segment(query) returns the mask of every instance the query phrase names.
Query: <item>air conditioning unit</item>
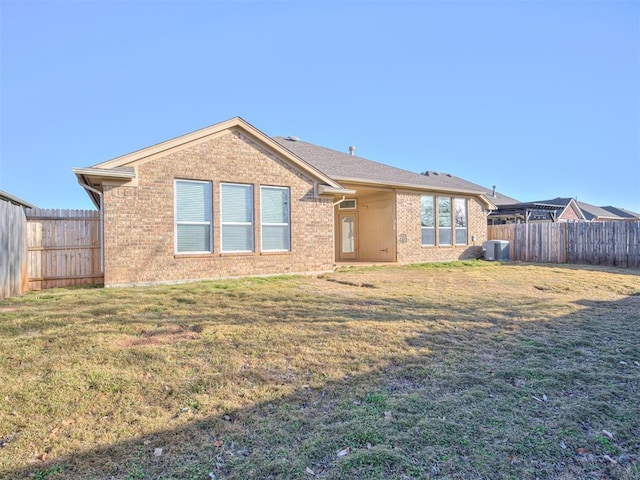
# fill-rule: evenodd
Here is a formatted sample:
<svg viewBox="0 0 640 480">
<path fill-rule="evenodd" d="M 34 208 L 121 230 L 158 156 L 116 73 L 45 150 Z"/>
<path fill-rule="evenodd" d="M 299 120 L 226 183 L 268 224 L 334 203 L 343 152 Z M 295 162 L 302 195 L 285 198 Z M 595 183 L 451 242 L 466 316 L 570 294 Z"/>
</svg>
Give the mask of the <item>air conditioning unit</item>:
<svg viewBox="0 0 640 480">
<path fill-rule="evenodd" d="M 509 260 L 510 256 L 510 252 L 509 241 L 501 240 L 491 240 L 484 242 L 483 247 L 484 255 L 484 259 L 488 261 Z"/>
</svg>

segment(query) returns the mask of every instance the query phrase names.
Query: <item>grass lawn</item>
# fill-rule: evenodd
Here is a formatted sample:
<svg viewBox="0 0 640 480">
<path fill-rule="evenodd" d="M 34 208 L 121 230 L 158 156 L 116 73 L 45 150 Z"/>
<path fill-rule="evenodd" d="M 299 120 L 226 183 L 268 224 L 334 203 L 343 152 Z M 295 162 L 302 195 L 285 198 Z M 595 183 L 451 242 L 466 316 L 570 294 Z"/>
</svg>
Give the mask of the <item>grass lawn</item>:
<svg viewBox="0 0 640 480">
<path fill-rule="evenodd" d="M 260 278 L 141 288 L 101 289 L 58 289 L 32 293 L 0 302 L 0 477 L 39 479 L 551 479 L 640 479 L 640 271 L 477 262 L 453 264 L 349 268 L 318 278 L 294 277 Z"/>
</svg>

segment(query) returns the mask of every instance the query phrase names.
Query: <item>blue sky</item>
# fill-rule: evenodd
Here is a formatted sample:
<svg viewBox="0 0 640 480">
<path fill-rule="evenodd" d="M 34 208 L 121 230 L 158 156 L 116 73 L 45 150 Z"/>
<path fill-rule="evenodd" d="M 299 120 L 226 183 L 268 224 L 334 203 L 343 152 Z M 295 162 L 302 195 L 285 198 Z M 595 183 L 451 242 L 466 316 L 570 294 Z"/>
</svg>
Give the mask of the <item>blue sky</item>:
<svg viewBox="0 0 640 480">
<path fill-rule="evenodd" d="M 570 196 L 594 205 L 613 205 L 640 213 L 640 2 L 636 1 L 337 1 L 239 1 L 233 2 L 0 0 L 1 42 L 0 188 L 43 208 L 94 208 L 70 169 L 75 166 L 89 166 L 239 115 L 269 136 L 294 135 L 306 141 L 346 152 L 351 144 L 360 156 L 417 172 L 428 170 L 447 172 L 524 201 Z"/>
</svg>

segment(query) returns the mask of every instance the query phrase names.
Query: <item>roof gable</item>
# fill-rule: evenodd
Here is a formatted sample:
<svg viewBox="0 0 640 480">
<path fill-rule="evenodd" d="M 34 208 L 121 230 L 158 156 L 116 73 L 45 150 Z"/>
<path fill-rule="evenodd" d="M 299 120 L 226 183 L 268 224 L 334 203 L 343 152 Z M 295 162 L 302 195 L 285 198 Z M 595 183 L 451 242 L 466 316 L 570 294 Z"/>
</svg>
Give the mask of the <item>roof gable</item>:
<svg viewBox="0 0 640 480">
<path fill-rule="evenodd" d="M 228 120 L 130 153 L 86 168 L 72 168 L 79 182 L 85 189 L 96 207 L 100 208 L 100 198 L 102 185 L 104 181 L 126 183 L 135 181 L 137 166 L 165 156 L 169 154 L 232 132 L 238 131 L 274 154 L 287 163 L 313 180 L 318 182 L 318 193 L 338 194 L 353 193 L 353 191 L 345 189 L 336 181 L 314 166 L 310 164 L 241 118 L 235 117 Z"/>
<path fill-rule="evenodd" d="M 91 168 L 111 170 L 134 166 L 147 162 L 194 144 L 206 141 L 234 130 L 240 130 L 258 143 L 282 157 L 296 168 L 306 173 L 315 179 L 327 183 L 334 188 L 340 188 L 339 184 L 319 170 L 287 150 L 268 136 L 244 120 L 240 117 L 233 118 L 213 125 L 133 152 L 102 163 L 97 164 Z"/>
</svg>

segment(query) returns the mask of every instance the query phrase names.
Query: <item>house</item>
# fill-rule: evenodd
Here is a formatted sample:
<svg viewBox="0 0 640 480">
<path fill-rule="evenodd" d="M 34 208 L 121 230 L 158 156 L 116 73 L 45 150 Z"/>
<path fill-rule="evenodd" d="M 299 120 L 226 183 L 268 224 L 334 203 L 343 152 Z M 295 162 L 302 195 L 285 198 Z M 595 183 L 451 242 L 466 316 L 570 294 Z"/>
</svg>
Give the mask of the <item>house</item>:
<svg viewBox="0 0 640 480">
<path fill-rule="evenodd" d="M 101 212 L 103 227 L 104 282 L 107 286 L 181 282 L 202 279 L 297 273 L 310 274 L 331 271 L 337 262 L 359 261 L 411 263 L 477 257 L 486 238 L 486 214 L 495 207 L 475 185 L 453 176 L 426 176 L 307 143 L 292 137 L 270 137 L 238 117 L 87 168 L 73 168 L 78 180 Z"/>
<path fill-rule="evenodd" d="M 585 215 L 575 199 L 571 198 L 562 198 L 558 197 L 550 200 L 545 200 L 530 202 L 522 202 L 511 204 L 501 204 L 488 215 L 488 223 L 491 225 L 514 223 L 539 222 L 563 222 L 586 221 Z"/>
</svg>

